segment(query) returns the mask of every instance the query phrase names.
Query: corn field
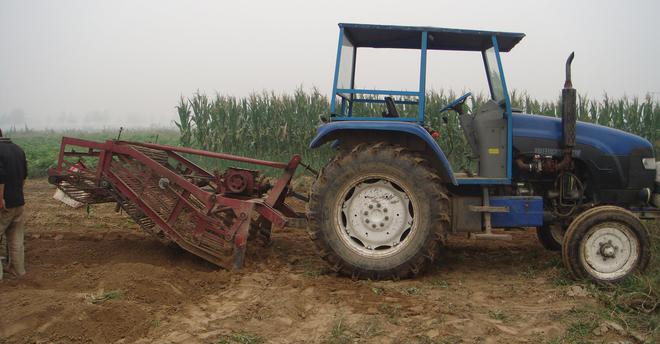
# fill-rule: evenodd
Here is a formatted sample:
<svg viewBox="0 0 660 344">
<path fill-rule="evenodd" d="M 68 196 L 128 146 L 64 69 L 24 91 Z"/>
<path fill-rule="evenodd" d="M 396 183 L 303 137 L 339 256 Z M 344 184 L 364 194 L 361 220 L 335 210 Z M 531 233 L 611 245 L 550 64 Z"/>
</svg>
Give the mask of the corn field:
<svg viewBox="0 0 660 344">
<path fill-rule="evenodd" d="M 333 154 L 328 147 L 311 150 L 308 146 L 315 134 L 320 115 L 329 113 L 329 99 L 315 89 L 308 91 L 298 89 L 291 94 L 276 94 L 272 92 L 256 93 L 244 98 L 220 95 L 213 97 L 199 93 L 180 99 L 177 108 L 179 120 L 175 122 L 180 132 L 180 144 L 212 151 L 217 151 L 271 160 L 287 161 L 293 154 L 301 154 L 304 162 L 320 168 Z M 620 129 L 645 137 L 655 145 L 657 155 L 660 150 L 660 103 L 647 96 L 643 99 L 635 98 L 612 99 L 606 95 L 601 99 L 591 99 L 581 95 L 577 101 L 578 119 Z M 459 95 L 452 91 L 441 90 L 428 92 L 426 102 L 427 124 L 442 133 L 438 141 L 456 169 L 471 167 L 466 159 L 470 151 L 459 124 L 457 115 L 452 112 L 440 115 L 439 110 Z M 512 105 L 526 113 L 558 117 L 562 116 L 560 98 L 552 102 L 535 100 L 523 91 L 511 93 Z M 362 103 L 355 105 L 353 112 L 362 115 L 379 115 L 384 109 L 384 104 Z M 396 105 L 401 116 L 416 116 L 417 109 L 416 105 Z M 481 95 L 471 97 L 467 104 L 470 112 L 488 99 Z"/>
</svg>

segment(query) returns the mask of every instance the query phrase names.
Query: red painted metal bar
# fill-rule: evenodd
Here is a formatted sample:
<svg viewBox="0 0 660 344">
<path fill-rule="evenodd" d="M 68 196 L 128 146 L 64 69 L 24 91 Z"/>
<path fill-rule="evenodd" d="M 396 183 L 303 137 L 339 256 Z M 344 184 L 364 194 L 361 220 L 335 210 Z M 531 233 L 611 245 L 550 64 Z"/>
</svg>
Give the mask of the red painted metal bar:
<svg viewBox="0 0 660 344">
<path fill-rule="evenodd" d="M 275 186 L 269 192 L 265 203 L 272 207 L 276 207 L 278 203 L 282 201 L 286 196 L 285 191 L 295 173 L 295 171 L 301 160 L 300 155 L 294 155 L 286 166 L 283 174 L 278 180 Z"/>
<path fill-rule="evenodd" d="M 61 143 L 58 159 L 57 171 L 61 173 L 63 165 L 65 156 L 86 156 L 84 155 L 95 156 L 89 153 L 75 152 L 66 152 L 67 146 L 74 146 L 84 148 L 88 148 L 88 152 L 93 149 L 97 149 L 103 151 L 107 149 L 107 143 L 101 143 L 93 141 L 87 140 L 68 137 L 63 137 Z M 96 168 L 100 170 L 100 165 Z"/>
<path fill-rule="evenodd" d="M 109 148 L 114 152 L 130 156 L 153 170 L 161 176 L 169 179 L 183 188 L 199 199 L 210 209 L 211 207 L 211 200 L 214 195 L 195 186 L 181 176 L 175 173 L 154 161 L 142 153 L 126 144 L 114 144 Z"/>
<path fill-rule="evenodd" d="M 133 202 L 137 204 L 140 208 L 143 211 L 155 222 L 169 234 L 172 235 L 172 239 L 184 249 L 205 259 L 221 266 L 224 265 L 214 255 L 201 248 L 193 246 L 185 241 L 173 228 L 169 226 L 167 222 L 161 219 L 159 215 L 154 211 L 133 192 L 131 188 L 126 185 L 118 178 L 111 176 L 113 182 L 120 192 L 127 197 Z"/>
<path fill-rule="evenodd" d="M 215 177 L 210 173 L 198 165 L 178 154 L 174 152 L 170 151 L 166 151 L 168 155 L 180 163 L 184 164 L 185 166 L 189 168 L 193 171 L 201 174 L 206 177 L 211 178 Z"/>
<path fill-rule="evenodd" d="M 208 157 L 228 160 L 271 167 L 275 168 L 284 169 L 288 167 L 288 164 L 284 163 L 263 160 L 232 155 L 231 154 L 211 152 L 197 149 L 156 144 L 131 142 L 117 141 L 117 143 L 124 143 L 153 149 L 174 151 L 175 152 L 191 154 Z"/>
<path fill-rule="evenodd" d="M 191 194 L 186 190 L 184 190 L 182 194 L 181 194 L 174 192 L 179 198 L 174 208 L 169 216 L 167 220 L 168 225 L 173 225 L 181 212 L 182 211 L 184 206 L 187 202 L 187 197 Z M 190 204 L 189 206 L 194 209 Z"/>
<path fill-rule="evenodd" d="M 270 222 L 281 228 L 286 226 L 288 222 L 288 218 L 276 209 L 270 207 L 262 203 L 257 202 L 255 205 L 255 210 Z"/>
<path fill-rule="evenodd" d="M 84 156 L 93 157 L 97 157 L 102 153 L 99 151 L 95 151 L 91 152 L 64 152 L 64 156 L 73 157 L 86 157 Z"/>
</svg>

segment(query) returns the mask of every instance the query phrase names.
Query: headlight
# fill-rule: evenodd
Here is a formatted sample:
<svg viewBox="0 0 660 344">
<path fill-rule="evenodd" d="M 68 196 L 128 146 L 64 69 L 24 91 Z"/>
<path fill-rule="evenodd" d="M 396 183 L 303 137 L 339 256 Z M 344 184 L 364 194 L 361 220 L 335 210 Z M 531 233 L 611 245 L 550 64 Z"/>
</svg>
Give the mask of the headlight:
<svg viewBox="0 0 660 344">
<path fill-rule="evenodd" d="M 656 163 L 655 158 L 643 158 L 642 161 L 644 168 L 648 170 L 655 170 L 656 168 Z"/>
</svg>

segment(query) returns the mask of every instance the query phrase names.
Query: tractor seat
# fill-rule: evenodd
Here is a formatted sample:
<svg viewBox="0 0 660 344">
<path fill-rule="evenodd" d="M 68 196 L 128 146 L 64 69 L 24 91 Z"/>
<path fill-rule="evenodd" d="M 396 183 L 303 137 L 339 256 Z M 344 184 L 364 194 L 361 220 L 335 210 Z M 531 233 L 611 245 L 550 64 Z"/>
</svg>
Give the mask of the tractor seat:
<svg viewBox="0 0 660 344">
<path fill-rule="evenodd" d="M 384 98 L 385 103 L 387 108 L 387 111 L 382 113 L 382 117 L 395 118 L 400 117 L 396 108 L 393 98 L 388 96 Z"/>
</svg>

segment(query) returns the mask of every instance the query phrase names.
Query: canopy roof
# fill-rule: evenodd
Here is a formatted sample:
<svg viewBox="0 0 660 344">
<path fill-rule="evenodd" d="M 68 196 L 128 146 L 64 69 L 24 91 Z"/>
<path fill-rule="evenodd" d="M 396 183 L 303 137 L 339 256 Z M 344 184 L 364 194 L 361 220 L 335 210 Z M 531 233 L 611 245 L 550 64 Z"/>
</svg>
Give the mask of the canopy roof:
<svg viewBox="0 0 660 344">
<path fill-rule="evenodd" d="M 427 50 L 436 50 L 482 51 L 492 45 L 492 35 L 497 37 L 499 52 L 509 52 L 526 34 L 520 33 L 484 31 L 430 27 L 401 26 L 343 23 L 338 24 L 344 29 L 344 33 L 355 47 L 388 48 L 421 49 L 421 32 L 428 32 Z"/>
</svg>

